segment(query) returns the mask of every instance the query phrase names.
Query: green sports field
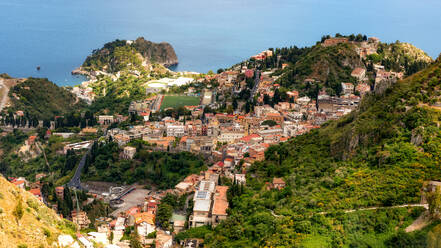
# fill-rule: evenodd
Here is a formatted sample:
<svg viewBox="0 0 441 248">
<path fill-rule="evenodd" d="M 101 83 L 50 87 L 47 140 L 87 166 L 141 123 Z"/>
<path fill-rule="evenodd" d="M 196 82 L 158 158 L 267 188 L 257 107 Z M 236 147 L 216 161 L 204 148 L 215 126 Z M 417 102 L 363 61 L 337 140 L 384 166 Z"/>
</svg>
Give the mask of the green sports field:
<svg viewBox="0 0 441 248">
<path fill-rule="evenodd" d="M 162 102 L 161 106 L 161 110 L 168 108 L 177 108 L 183 106 L 192 106 L 199 105 L 200 101 L 200 99 L 199 97 L 189 96 L 164 96 L 163 102 Z"/>
</svg>

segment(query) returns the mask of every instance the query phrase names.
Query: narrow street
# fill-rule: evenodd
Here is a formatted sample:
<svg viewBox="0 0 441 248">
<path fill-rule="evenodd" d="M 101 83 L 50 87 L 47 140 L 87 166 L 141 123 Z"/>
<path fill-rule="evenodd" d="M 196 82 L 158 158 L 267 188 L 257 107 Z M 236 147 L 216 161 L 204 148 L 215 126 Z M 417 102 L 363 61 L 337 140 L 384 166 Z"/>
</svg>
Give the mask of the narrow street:
<svg viewBox="0 0 441 248">
<path fill-rule="evenodd" d="M 70 181 L 67 185 L 67 186 L 72 187 L 74 187 L 81 190 L 82 188 L 80 178 L 81 178 L 81 174 L 83 170 L 86 160 L 86 158 L 90 151 L 90 147 L 86 153 L 85 153 L 81 159 L 77 168 L 74 175 Z"/>
<path fill-rule="evenodd" d="M 258 70 L 256 70 L 255 78 L 255 82 L 250 94 L 250 99 L 248 100 L 252 101 L 256 93 L 258 88 L 259 88 L 260 80 L 260 71 Z"/>
</svg>

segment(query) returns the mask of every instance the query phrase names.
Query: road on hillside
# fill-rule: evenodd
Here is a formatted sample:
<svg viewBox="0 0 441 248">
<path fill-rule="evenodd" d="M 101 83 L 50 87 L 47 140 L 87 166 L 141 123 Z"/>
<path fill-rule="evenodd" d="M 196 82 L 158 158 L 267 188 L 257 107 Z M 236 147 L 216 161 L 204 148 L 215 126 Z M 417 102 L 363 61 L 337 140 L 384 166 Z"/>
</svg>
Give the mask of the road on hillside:
<svg viewBox="0 0 441 248">
<path fill-rule="evenodd" d="M 250 95 L 250 99 L 248 100 L 252 101 L 256 93 L 258 88 L 259 88 L 260 80 L 260 70 L 256 70 L 255 75 L 254 85 L 252 89 Z"/>
<path fill-rule="evenodd" d="M 2 131 L 7 132 L 9 133 L 14 131 L 14 129 L 20 130 L 24 132 L 29 132 L 34 131 L 37 129 L 33 127 L 21 127 L 13 126 L 15 127 L 9 126 L 0 126 L 0 129 L 1 127 Z"/>
<path fill-rule="evenodd" d="M 76 170 L 74 175 L 70 181 L 67 185 L 69 187 L 74 187 L 80 190 L 82 190 L 81 181 L 80 182 L 81 174 L 82 172 L 85 164 L 87 155 L 90 153 L 90 150 L 93 144 L 93 142 L 90 147 L 81 159 L 79 164 Z"/>
</svg>

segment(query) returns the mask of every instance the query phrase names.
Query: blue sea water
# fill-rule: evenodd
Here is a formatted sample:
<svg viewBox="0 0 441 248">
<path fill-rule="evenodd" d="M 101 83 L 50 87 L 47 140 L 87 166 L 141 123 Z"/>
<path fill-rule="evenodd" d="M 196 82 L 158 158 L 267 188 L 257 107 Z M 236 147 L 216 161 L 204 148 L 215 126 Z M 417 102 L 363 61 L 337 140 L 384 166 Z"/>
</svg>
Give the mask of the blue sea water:
<svg viewBox="0 0 441 248">
<path fill-rule="evenodd" d="M 0 72 L 5 72 L 15 77 L 46 77 L 60 85 L 76 85 L 84 79 L 70 76 L 71 71 L 80 65 L 91 51 L 114 39 L 134 39 L 140 36 L 156 42 L 167 41 L 174 46 L 180 62 L 176 69 L 204 72 L 226 67 L 241 61 L 262 50 L 272 47 L 312 45 L 325 34 L 334 34 L 338 32 L 343 34 L 360 33 L 378 37 L 383 41 L 391 42 L 397 40 L 409 42 L 424 50 L 435 59 L 441 51 L 441 0 L 372 0 L 368 1 L 348 0 L 158 0 L 0 0 Z M 36 66 L 41 66 L 41 70 L 37 71 Z"/>
</svg>

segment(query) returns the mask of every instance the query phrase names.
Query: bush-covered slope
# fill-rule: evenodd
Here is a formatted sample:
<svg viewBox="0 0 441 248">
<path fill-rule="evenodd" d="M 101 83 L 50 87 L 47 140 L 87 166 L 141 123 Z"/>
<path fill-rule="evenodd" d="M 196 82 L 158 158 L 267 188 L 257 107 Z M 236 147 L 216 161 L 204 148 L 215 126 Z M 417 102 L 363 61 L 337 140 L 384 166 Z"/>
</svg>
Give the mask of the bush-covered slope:
<svg viewBox="0 0 441 248">
<path fill-rule="evenodd" d="M 377 53 L 370 55 L 365 58 L 361 58 L 357 51 L 363 47 L 362 43 L 354 41 L 350 43 L 342 43 L 331 46 L 325 46 L 320 43 L 308 49 L 296 49 L 301 52 L 292 63 L 281 72 L 279 83 L 283 86 L 290 88 L 295 88 L 306 93 L 310 84 L 305 83 L 305 79 L 313 79 L 319 82 L 321 87 L 325 86 L 330 94 L 341 94 L 341 82 L 355 82 L 356 80 L 351 75 L 352 70 L 358 67 L 366 69 L 368 77 L 373 81 L 374 75 L 373 64 L 379 64 L 384 65 L 386 70 L 391 70 L 397 72 L 402 72 L 406 75 L 410 75 L 428 66 L 433 60 L 423 51 L 408 43 L 404 43 L 398 42 L 389 44 L 387 43 L 366 43 L 373 49 L 377 48 Z M 279 53 L 283 62 L 285 56 Z"/>
<path fill-rule="evenodd" d="M 340 82 L 349 82 L 353 80 L 351 76 L 350 76 L 353 69 L 357 67 L 365 67 L 355 50 L 355 45 L 351 44 L 340 44 L 335 46 L 326 47 L 319 45 L 314 46 L 309 52 L 304 53 L 296 63 L 286 69 L 280 80 L 281 85 L 289 87 L 294 85 L 299 89 L 306 87 L 303 83 L 306 78 L 310 78 L 324 83 L 329 88 L 334 89 L 335 93 L 340 93 Z"/>
<path fill-rule="evenodd" d="M 16 85 L 10 89 L 9 94 L 12 104 L 11 109 L 15 111 L 21 110 L 28 114 L 32 117 L 36 117 L 40 120 L 46 120 L 53 119 L 54 116 L 64 114 L 78 109 L 84 106 L 84 103 L 76 98 L 71 92 L 45 79 L 35 78 L 29 78 L 25 81 Z"/>
<path fill-rule="evenodd" d="M 408 43 L 402 43 L 397 41 L 397 42 L 389 44 L 385 43 L 380 43 L 378 47 L 377 53 L 368 58 L 372 60 L 376 63 L 380 63 L 384 65 L 387 70 L 404 71 L 406 75 L 410 75 L 426 67 L 429 63 L 433 62 L 432 58 L 423 51 Z"/>
<path fill-rule="evenodd" d="M 285 143 L 269 148 L 265 154 L 265 161 L 254 164 L 247 181 L 248 189 L 230 191 L 230 203 L 232 207 L 229 219 L 215 229 L 214 233 L 202 234 L 206 239 L 208 247 L 260 247 L 265 245 L 275 247 L 405 247 L 401 245 L 404 239 L 409 247 L 423 247 L 436 235 L 428 235 L 430 228 L 411 234 L 400 233 L 419 213 L 409 215 L 410 211 L 397 209 L 380 210 L 368 212 L 362 211 L 344 215 L 343 210 L 355 209 L 375 206 L 392 206 L 420 202 L 422 183 L 427 180 L 441 180 L 441 131 L 440 127 L 441 113 L 438 103 L 441 93 L 441 62 L 440 60 L 425 70 L 397 83 L 387 90 L 385 94 L 367 97 L 358 110 L 337 121 L 329 122 L 319 129 L 292 139 Z M 275 177 L 282 177 L 287 183 L 287 187 L 280 191 L 266 189 L 265 184 Z"/>
<path fill-rule="evenodd" d="M 73 224 L 59 217 L 53 210 L 48 208 L 31 194 L 22 190 L 10 183 L 0 175 L 0 247 L 53 247 L 54 242 L 56 242 L 59 234 L 64 233 L 74 234 L 74 229 Z"/>
</svg>

